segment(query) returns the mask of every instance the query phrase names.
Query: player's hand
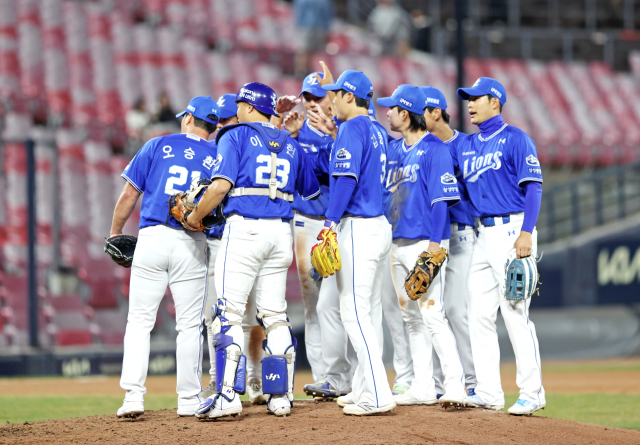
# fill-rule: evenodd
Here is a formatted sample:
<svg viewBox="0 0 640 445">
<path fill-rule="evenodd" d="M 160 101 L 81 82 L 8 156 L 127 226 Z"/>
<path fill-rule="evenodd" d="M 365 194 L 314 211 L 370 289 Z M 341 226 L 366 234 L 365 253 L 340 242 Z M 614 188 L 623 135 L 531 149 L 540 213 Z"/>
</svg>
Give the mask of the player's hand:
<svg viewBox="0 0 640 445">
<path fill-rule="evenodd" d="M 519 236 L 514 243 L 514 247 L 516 250 L 517 257 L 518 259 L 527 257 L 531 255 L 532 251 L 532 242 L 531 233 L 526 231 L 521 231 Z"/>
<path fill-rule="evenodd" d="M 322 78 L 317 74 L 315 74 L 316 78 L 321 86 L 333 84 L 334 82 L 331 71 L 330 71 L 328 67 L 324 61 L 319 62 L 323 70 L 323 78 Z"/>
<path fill-rule="evenodd" d="M 290 113 L 285 117 L 284 124 L 285 129 L 290 132 L 292 137 L 297 137 L 299 132 L 304 124 L 304 112 L 293 111 L 295 112 Z"/>
<path fill-rule="evenodd" d="M 314 127 L 326 134 L 331 136 L 335 141 L 337 134 L 337 128 L 331 118 L 325 115 L 321 108 L 317 105 L 313 105 L 311 111 L 310 109 L 308 113 L 309 123 Z"/>
<path fill-rule="evenodd" d="M 427 249 L 428 252 L 435 252 L 439 250 L 440 248 L 440 243 L 430 242 Z M 431 275 L 432 277 L 433 275 L 433 268 L 434 268 L 433 264 L 429 263 L 429 267 Z"/>
<path fill-rule="evenodd" d="M 294 96 L 281 96 L 278 100 L 276 106 L 276 112 L 279 114 L 285 113 L 291 111 L 296 106 L 301 103 L 302 100 L 298 97 Z"/>
<path fill-rule="evenodd" d="M 124 234 L 120 231 L 121 232 L 111 232 L 109 238 L 111 238 L 122 235 Z"/>
<path fill-rule="evenodd" d="M 187 216 L 185 220 L 187 224 L 195 230 L 199 225 L 199 221 L 194 217 L 194 213 L 192 210 Z"/>
</svg>

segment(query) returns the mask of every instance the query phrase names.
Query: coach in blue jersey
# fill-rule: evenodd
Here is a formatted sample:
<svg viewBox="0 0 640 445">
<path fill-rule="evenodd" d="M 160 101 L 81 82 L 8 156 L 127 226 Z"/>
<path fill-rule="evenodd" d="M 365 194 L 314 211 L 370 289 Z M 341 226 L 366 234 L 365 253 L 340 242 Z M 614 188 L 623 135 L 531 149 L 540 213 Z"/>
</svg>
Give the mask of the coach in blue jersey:
<svg viewBox="0 0 640 445">
<path fill-rule="evenodd" d="M 245 368 L 246 358 L 243 352 L 244 337 L 241 325 L 250 293 L 254 288 L 259 322 L 265 330 L 263 369 L 263 392 L 269 395 L 267 409 L 279 417 L 290 413 L 293 400 L 293 379 L 296 355 L 296 345 L 286 314 L 287 305 L 285 300 L 287 273 L 293 258 L 290 224 L 293 214 L 290 204 L 296 192 L 306 199 L 312 199 L 321 193 L 312 167 L 297 142 L 269 122 L 270 116 L 275 115 L 276 93 L 269 87 L 259 83 L 249 83 L 242 87 L 236 96 L 239 124 L 222 128 L 216 138 L 218 146 L 214 178 L 195 210 L 189 215 L 188 222 L 194 224 L 216 207 L 229 192 L 229 199 L 225 209 L 227 220 L 219 253 L 216 259 L 216 291 L 219 299 L 213 324 L 216 347 L 216 393 L 205 400 L 196 413 L 199 418 L 212 418 L 236 415 L 242 411 L 240 396 L 245 390 Z"/>
<path fill-rule="evenodd" d="M 438 403 L 433 380 L 431 340 L 441 362 L 445 377 L 444 385 L 445 391 L 439 402 L 444 406 L 464 406 L 466 402 L 462 365 L 458 356 L 455 338 L 446 319 L 443 304 L 443 291 L 446 272 L 443 268 L 426 293 L 416 302 L 408 298 L 403 282 L 415 264 L 416 258 L 424 251 L 434 252 L 443 247 L 448 249 L 450 234 L 447 208 L 459 201 L 458 185 L 453 173 L 453 165 L 450 153 L 442 141 L 428 133 L 423 113 L 427 105 L 426 97 L 417 86 L 400 85 L 390 97 L 378 99 L 378 105 L 391 108 L 388 114 L 391 129 L 402 133 L 403 139 L 392 142 L 389 151 L 393 153 L 398 162 L 387 177 L 386 187 L 393 195 L 392 213 L 393 237 L 391 266 L 396 292 L 409 333 L 414 370 L 414 378 L 408 391 L 393 397 L 398 405 L 429 405 Z"/>
<path fill-rule="evenodd" d="M 140 216 L 139 236 L 131 270 L 129 309 L 124 348 L 121 387 L 127 391 L 123 406 L 118 410 L 117 417 L 135 417 L 144 411 L 143 401 L 150 348 L 150 333 L 155 323 L 157 311 L 168 285 L 171 290 L 176 310 L 177 336 L 176 366 L 179 415 L 192 416 L 200 402 L 202 347 L 201 329 L 206 289 L 206 238 L 204 233 L 187 231 L 169 214 L 167 202 L 171 195 L 188 190 L 192 182 L 202 177 L 211 178 L 215 163 L 215 150 L 207 140 L 217 125 L 217 105 L 210 97 L 195 97 L 188 105 L 185 112 L 179 114 L 182 133 L 152 139 L 143 146 L 122 173 L 126 183 L 114 210 L 111 237 L 122 234 L 122 229 L 134 208 L 139 196 L 143 194 Z"/>
<path fill-rule="evenodd" d="M 456 205 L 449 207 L 449 214 L 451 225 L 451 237 L 449 245 L 449 259 L 446 266 L 446 277 L 443 297 L 446 314 L 456 339 L 459 355 L 464 369 L 466 387 L 469 395 L 473 395 L 476 385 L 476 379 L 470 340 L 467 315 L 467 293 L 466 286 L 470 261 L 475 239 L 473 218 L 471 217 L 469 199 L 460 172 L 457 168 L 455 174 L 458 179 L 458 184 L 461 200 Z M 431 134 L 444 142 L 450 150 L 452 158 L 456 158 L 457 148 L 468 136 L 450 128 L 447 111 L 447 102 L 443 93 L 437 89 L 430 87 L 419 87 L 427 99 L 427 108 L 424 114 L 427 129 Z M 444 394 L 443 377 L 439 359 L 434 354 L 434 377 L 436 381 L 436 389 L 439 394 Z"/>
<path fill-rule="evenodd" d="M 504 408 L 504 397 L 500 377 L 500 354 L 495 323 L 497 312 L 500 308 L 515 353 L 517 365 L 517 383 L 520 388 L 520 398 L 508 411 L 512 414 L 530 414 L 544 407 L 546 403 L 541 378 L 541 365 L 538 342 L 534 325 L 529 318 L 530 299 L 514 302 L 506 300 L 502 290 L 505 284 L 505 266 L 510 250 L 515 249 L 518 258 L 537 254 L 537 233 L 535 226 L 539 214 L 542 191 L 542 175 L 534 141 L 522 131 L 504 122 L 501 113 L 507 98 L 506 90 L 497 80 L 482 77 L 472 87 L 458 89 L 458 97 L 467 100 L 471 123 L 479 126 L 480 133 L 468 138 L 457 147 L 457 162 L 470 198 L 472 215 L 476 217 L 478 234 L 471 261 L 468 283 L 468 310 L 470 336 L 477 379 L 476 396 L 470 398 L 475 405 L 496 409 Z"/>
<path fill-rule="evenodd" d="M 326 215 L 325 228 L 336 232 L 342 259 L 342 269 L 336 273 L 340 302 L 341 317 L 348 335 L 358 356 L 358 364 L 353 379 L 352 393 L 338 399 L 339 404 L 344 405 L 344 414 L 357 415 L 369 415 L 393 410 L 395 406 L 382 360 L 378 334 L 374 328 L 373 314 L 380 313 L 381 293 L 384 261 L 389 252 L 391 239 L 390 227 L 384 216 L 381 185 L 385 168 L 384 138 L 369 119 L 368 109 L 373 93 L 372 82 L 361 72 L 348 70 L 341 75 L 335 84 L 322 86 L 326 90 L 335 92 L 334 105 L 337 119 L 342 121 L 330 156 L 331 191 L 330 204 Z"/>
</svg>

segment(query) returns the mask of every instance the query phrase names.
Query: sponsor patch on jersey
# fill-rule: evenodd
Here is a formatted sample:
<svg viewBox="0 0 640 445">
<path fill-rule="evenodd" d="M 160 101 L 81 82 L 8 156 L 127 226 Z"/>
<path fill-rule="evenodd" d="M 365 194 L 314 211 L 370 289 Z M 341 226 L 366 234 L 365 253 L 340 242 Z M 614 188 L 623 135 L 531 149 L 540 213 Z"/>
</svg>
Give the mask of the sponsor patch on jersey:
<svg viewBox="0 0 640 445">
<path fill-rule="evenodd" d="M 344 169 L 350 168 L 350 162 L 336 162 L 335 164 L 335 168 L 346 168 Z"/>
<path fill-rule="evenodd" d="M 462 155 L 471 155 L 475 154 L 475 151 L 470 151 L 466 152 L 463 152 Z"/>
<path fill-rule="evenodd" d="M 538 160 L 535 156 L 531 155 L 529 155 L 526 159 L 526 163 L 529 165 L 534 166 L 538 166 L 540 165 Z"/>
<path fill-rule="evenodd" d="M 336 159 L 343 160 L 351 159 L 351 155 L 349 151 L 344 148 L 341 148 L 336 154 Z"/>
<path fill-rule="evenodd" d="M 457 179 L 451 174 L 448 172 L 441 176 L 441 182 L 444 184 L 455 184 L 457 183 Z"/>
</svg>

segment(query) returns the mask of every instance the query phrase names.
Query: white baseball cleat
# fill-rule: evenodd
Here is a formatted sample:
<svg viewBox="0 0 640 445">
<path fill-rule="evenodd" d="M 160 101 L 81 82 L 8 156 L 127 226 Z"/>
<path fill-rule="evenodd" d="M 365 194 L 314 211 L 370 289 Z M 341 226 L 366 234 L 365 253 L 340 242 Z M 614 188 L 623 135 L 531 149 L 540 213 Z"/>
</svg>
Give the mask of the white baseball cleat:
<svg viewBox="0 0 640 445">
<path fill-rule="evenodd" d="M 140 416 L 144 413 L 144 402 L 129 402 L 125 400 L 121 408 L 118 409 L 117 414 L 117 418 L 130 418 L 134 419 Z"/>
<path fill-rule="evenodd" d="M 444 408 L 451 407 L 457 407 L 455 408 L 464 407 L 467 405 L 467 396 L 463 393 L 459 395 L 453 395 L 449 396 L 446 392 L 439 400 L 440 405 Z"/>
<path fill-rule="evenodd" d="M 276 397 L 272 396 L 267 405 L 267 411 L 277 416 L 284 417 L 290 414 L 291 407 L 291 403 L 286 396 Z"/>
<path fill-rule="evenodd" d="M 341 407 L 345 407 L 348 405 L 354 404 L 355 402 L 352 397 L 352 393 L 351 392 L 343 396 L 338 397 L 336 401 L 339 406 Z"/>
<path fill-rule="evenodd" d="M 420 405 L 435 405 L 439 402 L 435 394 L 429 395 L 425 397 L 417 397 L 413 392 L 411 388 L 410 388 L 404 392 L 393 397 L 396 404 L 401 406 Z"/>
<path fill-rule="evenodd" d="M 466 406 L 478 408 L 488 409 L 498 411 L 502 410 L 505 407 L 502 405 L 490 405 L 485 402 L 481 397 L 474 392 L 474 394 L 467 397 L 467 402 Z"/>
<path fill-rule="evenodd" d="M 202 420 L 210 419 L 214 419 L 222 417 L 230 416 L 234 417 L 239 415 L 242 411 L 242 407 L 239 396 L 235 393 L 234 399 L 230 402 L 217 394 L 210 397 L 200 404 L 195 413 L 196 417 Z"/>
<path fill-rule="evenodd" d="M 262 381 L 258 378 L 253 378 L 248 380 L 247 385 L 247 391 L 251 404 L 254 405 L 265 404 L 268 398 L 263 394 L 262 385 Z"/>
<path fill-rule="evenodd" d="M 211 379 L 209 384 L 204 388 L 202 390 L 199 395 L 200 399 L 204 400 L 213 395 L 216 393 L 216 383 L 214 379 Z"/>
<path fill-rule="evenodd" d="M 513 415 L 532 415 L 534 412 L 545 408 L 546 404 L 537 405 L 533 402 L 522 399 L 518 399 L 516 403 L 511 407 L 509 408 L 508 412 Z"/>
<path fill-rule="evenodd" d="M 367 402 L 361 402 L 357 404 L 350 404 L 344 407 L 343 410 L 344 414 L 349 415 L 363 416 L 372 415 L 393 411 L 396 406 L 395 402 L 390 403 L 381 407 L 376 407 Z"/>
<path fill-rule="evenodd" d="M 200 403 L 195 403 L 197 404 L 179 406 L 177 410 L 177 415 L 183 417 L 187 417 L 194 416 L 196 412 L 196 411 L 199 407 Z"/>
</svg>

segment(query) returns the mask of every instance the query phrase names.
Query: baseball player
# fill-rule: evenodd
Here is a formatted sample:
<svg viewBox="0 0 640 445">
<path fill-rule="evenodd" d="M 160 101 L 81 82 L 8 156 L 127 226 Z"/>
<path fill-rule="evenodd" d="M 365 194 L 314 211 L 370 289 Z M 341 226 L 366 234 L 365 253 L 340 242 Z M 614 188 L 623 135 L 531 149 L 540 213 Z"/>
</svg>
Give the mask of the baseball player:
<svg viewBox="0 0 640 445">
<path fill-rule="evenodd" d="M 325 228 L 318 236 L 318 240 L 330 240 L 339 247 L 341 258 L 341 269 L 336 274 L 340 303 L 340 312 L 344 326 L 358 357 L 358 365 L 353 377 L 352 392 L 337 399 L 340 405 L 344 406 L 344 413 L 351 415 L 369 415 L 393 410 L 396 406 L 386 378 L 386 373 L 382 360 L 382 332 L 374 326 L 381 326 L 381 295 L 384 261 L 390 249 L 391 235 L 389 225 L 384 215 L 382 192 L 380 185 L 385 175 L 386 158 L 384 137 L 368 117 L 369 102 L 373 94 L 372 83 L 362 72 L 347 70 L 339 78 L 336 83 L 322 86 L 325 90 L 335 92 L 334 105 L 337 119 L 343 122 L 340 126 L 330 155 L 331 191 L 329 207 L 326 214 Z M 314 248 L 320 252 L 324 251 L 318 243 Z"/>
<path fill-rule="evenodd" d="M 270 395 L 267 405 L 268 411 L 278 416 L 289 415 L 293 399 L 293 382 L 296 353 L 296 346 L 286 314 L 286 289 L 287 271 L 293 259 L 290 221 L 293 216 L 290 204 L 296 191 L 308 200 L 320 194 L 319 186 L 312 167 L 297 142 L 289 138 L 289 133 L 279 130 L 269 122 L 270 115 L 275 115 L 276 93 L 269 87 L 259 83 L 249 83 L 242 87 L 236 97 L 239 125 L 225 127 L 219 131 L 216 140 L 218 150 L 213 180 L 195 210 L 188 216 L 187 224 L 196 224 L 222 201 L 228 191 L 229 199 L 225 209 L 227 221 L 216 262 L 216 291 L 219 298 L 213 325 L 216 354 L 216 392 L 202 403 L 195 414 L 200 418 L 214 418 L 239 414 L 242 410 L 240 396 L 245 390 L 245 357 L 242 346 L 244 340 L 241 325 L 250 292 L 254 287 L 259 322 L 265 331 L 263 370 L 263 392 Z"/>
<path fill-rule="evenodd" d="M 433 377 L 431 341 L 441 361 L 445 377 L 445 394 L 439 399 L 442 406 L 462 406 L 466 404 L 463 370 L 457 351 L 456 342 L 445 315 L 443 304 L 443 292 L 446 271 L 442 269 L 421 299 L 414 301 L 408 298 L 404 284 L 406 276 L 413 268 L 417 258 L 423 251 L 436 252 L 441 246 L 448 250 L 450 234 L 447 207 L 459 202 L 459 193 L 450 153 L 441 140 L 427 132 L 424 111 L 427 106 L 427 99 L 419 88 L 411 85 L 400 85 L 390 97 L 377 99 L 378 105 L 390 108 L 388 115 L 391 129 L 402 133 L 403 139 L 391 143 L 399 147 L 392 152 L 397 156 L 398 165 L 387 173 L 386 187 L 393 195 L 392 211 L 393 239 L 391 258 L 394 282 L 404 319 L 408 326 L 414 370 L 414 379 L 407 391 L 394 397 L 398 405 L 430 405 L 438 403 Z"/>
<path fill-rule="evenodd" d="M 508 302 L 504 296 L 505 266 L 510 250 L 515 249 L 518 258 L 535 256 L 537 248 L 537 233 L 535 226 L 540 208 L 542 189 L 542 176 L 535 145 L 531 138 L 519 129 L 504 123 L 501 112 L 507 98 L 506 89 L 495 79 L 483 77 L 477 80 L 471 88 L 460 88 L 457 93 L 460 98 L 468 101 L 471 123 L 479 126 L 480 133 L 469 137 L 457 146 L 457 163 L 470 198 L 472 215 L 476 218 L 477 236 L 471 259 L 467 286 L 469 330 L 477 380 L 475 395 L 469 398 L 474 405 L 497 410 L 504 408 L 504 394 L 501 387 L 500 370 L 500 354 L 495 322 L 499 307 L 515 352 L 517 367 L 517 383 L 520 388 L 520 398 L 509 410 L 510 414 L 523 415 L 530 414 L 545 407 L 545 393 L 541 379 L 541 363 L 535 327 L 529 316 L 530 299 Z"/>
<path fill-rule="evenodd" d="M 259 404 L 266 403 L 266 398 L 262 392 L 261 367 L 262 352 L 261 343 L 264 337 L 263 330 L 258 324 L 256 319 L 255 292 L 251 292 L 246 312 L 242 322 L 242 326 L 245 337 L 244 346 L 249 352 L 247 359 L 247 390 L 251 404 Z M 208 253 L 208 282 L 212 284 L 207 287 L 207 298 L 205 306 L 205 324 L 207 328 L 207 334 L 210 362 L 210 383 L 200 392 L 200 398 L 204 400 L 215 393 L 215 348 L 212 329 L 212 308 L 217 306 L 217 295 L 215 289 L 215 262 L 220 246 L 224 225 L 218 225 L 212 230 L 208 231 L 207 237 Z M 217 126 L 218 130 L 228 125 L 234 125 L 238 123 L 237 114 L 237 106 L 234 94 L 227 94 L 220 97 L 217 103 L 219 118 Z M 210 143 L 216 148 L 215 140 Z"/>
<path fill-rule="evenodd" d="M 466 284 L 473 246 L 475 241 L 474 222 L 469 210 L 469 199 L 463 182 L 458 180 L 458 184 L 461 200 L 456 205 L 449 207 L 449 214 L 451 225 L 451 237 L 449 247 L 449 259 L 446 266 L 446 274 L 444 292 L 443 296 L 446 315 L 455 336 L 459 355 L 465 372 L 465 381 L 468 395 L 473 396 L 476 385 L 476 380 L 467 319 L 467 297 Z M 447 102 L 443 93 L 434 87 L 419 87 L 427 99 L 427 107 L 424 114 L 427 130 L 446 144 L 455 159 L 458 145 L 464 141 L 467 135 L 451 129 L 449 125 L 449 116 L 446 111 L 447 107 Z M 442 372 L 437 354 L 434 354 L 434 376 L 436 383 L 436 390 L 439 396 L 444 393 Z M 460 177 L 460 171 L 456 168 L 455 176 Z"/>
<path fill-rule="evenodd" d="M 176 310 L 177 348 L 176 354 L 177 372 L 178 416 L 192 416 L 200 403 L 202 347 L 201 329 L 207 284 L 206 239 L 204 233 L 188 232 L 168 214 L 168 198 L 175 193 L 188 191 L 192 181 L 204 177 L 212 177 L 215 159 L 215 151 L 207 140 L 217 125 L 217 105 L 210 97 L 196 97 L 190 101 L 185 111 L 176 116 L 181 118 L 181 133 L 152 139 L 143 146 L 122 173 L 126 183 L 114 211 L 110 237 L 122 235 L 122 229 L 134 208 L 138 198 L 143 194 L 139 225 L 140 231 L 131 271 L 129 310 L 125 336 L 123 364 L 120 385 L 126 392 L 123 406 L 117 412 L 117 417 L 136 417 L 144 412 L 144 398 L 150 346 L 150 333 L 155 323 L 157 310 L 168 286 L 171 290 Z"/>
<path fill-rule="evenodd" d="M 297 264 L 305 315 L 305 341 L 307 358 L 311 366 L 314 383 L 304 386 L 305 393 L 325 398 L 330 398 L 340 396 L 341 382 L 336 376 L 344 367 L 344 357 L 338 352 L 343 348 L 336 348 L 337 343 L 346 347 L 347 336 L 338 317 L 332 317 L 332 311 L 320 311 L 328 305 L 318 302 L 321 288 L 324 288 L 324 300 L 337 301 L 337 287 L 334 276 L 323 280 L 314 280 L 310 274 L 312 268 L 308 251 L 315 242 L 317 234 L 322 230 L 329 199 L 329 184 L 323 180 L 320 186 L 321 194 L 317 200 L 303 200 L 299 195 L 295 197 L 292 207 L 294 211 L 293 230 Z M 313 163 L 316 164 L 319 150 L 334 141 L 331 137 L 312 126 L 302 113 L 295 112 L 288 115 L 285 123 L 288 130 L 294 125 L 292 134 Z M 311 73 L 304 80 L 300 94 L 304 108 L 307 112 L 315 106 L 319 107 L 327 114 L 331 114 L 329 97 L 318 81 L 316 74 L 322 77 L 324 73 Z M 325 348 L 327 353 L 326 360 L 324 356 Z M 321 173 L 317 172 L 320 180 Z"/>
</svg>

